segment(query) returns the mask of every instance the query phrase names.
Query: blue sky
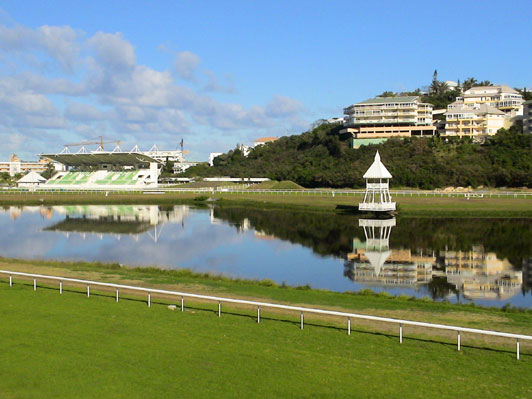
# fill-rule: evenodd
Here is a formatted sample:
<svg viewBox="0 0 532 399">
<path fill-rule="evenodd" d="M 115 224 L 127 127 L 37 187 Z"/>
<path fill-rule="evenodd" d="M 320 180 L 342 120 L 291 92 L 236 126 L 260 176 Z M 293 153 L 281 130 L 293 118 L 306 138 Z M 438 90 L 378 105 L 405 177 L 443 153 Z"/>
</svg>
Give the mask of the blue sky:
<svg viewBox="0 0 532 399">
<path fill-rule="evenodd" d="M 205 160 L 209 152 L 226 151 L 239 143 L 249 144 L 257 137 L 301 133 L 316 119 L 341 116 L 343 107 L 388 90 L 411 90 L 429 83 L 435 68 L 441 80 L 462 80 L 470 76 L 516 87 L 532 87 L 532 2 L 448 1 L 444 2 L 258 1 L 94 1 L 89 2 L 0 1 L 0 120 L 1 160 L 14 151 L 25 159 L 35 159 L 35 153 L 61 150 L 64 143 L 89 140 L 101 135 L 109 139 L 122 139 L 124 149 L 137 143 L 146 149 L 155 143 L 161 148 L 176 148 L 182 137 L 193 160 Z"/>
</svg>

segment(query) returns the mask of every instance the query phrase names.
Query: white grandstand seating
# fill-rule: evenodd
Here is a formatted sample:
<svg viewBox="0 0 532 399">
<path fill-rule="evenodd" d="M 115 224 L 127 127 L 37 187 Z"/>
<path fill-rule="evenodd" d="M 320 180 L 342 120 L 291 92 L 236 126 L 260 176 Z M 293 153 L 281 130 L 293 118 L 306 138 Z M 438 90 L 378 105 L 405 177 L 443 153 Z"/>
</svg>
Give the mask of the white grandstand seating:
<svg viewBox="0 0 532 399">
<path fill-rule="evenodd" d="M 44 187 L 49 188 L 61 188 L 70 189 L 74 188 L 85 189 L 104 189 L 135 188 L 148 187 L 153 185 L 149 183 L 150 170 L 137 170 L 115 171 L 98 170 L 93 172 L 60 172 L 56 174 L 45 183 Z"/>
</svg>

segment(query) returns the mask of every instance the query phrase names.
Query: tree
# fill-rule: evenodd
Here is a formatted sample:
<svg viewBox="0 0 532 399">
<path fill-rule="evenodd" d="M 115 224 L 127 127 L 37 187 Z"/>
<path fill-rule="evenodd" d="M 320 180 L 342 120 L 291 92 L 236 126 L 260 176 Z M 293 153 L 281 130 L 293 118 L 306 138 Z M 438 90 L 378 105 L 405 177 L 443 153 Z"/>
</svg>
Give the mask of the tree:
<svg viewBox="0 0 532 399">
<path fill-rule="evenodd" d="M 173 174 L 174 174 L 174 169 L 173 171 L 174 163 L 173 161 L 167 160 L 164 165 L 162 172 L 162 175 L 165 176 L 169 176 Z"/>
<path fill-rule="evenodd" d="M 526 87 L 522 89 L 515 88 L 515 90 L 519 92 L 523 97 L 523 98 L 525 101 L 529 101 L 532 100 L 532 92 L 530 91 L 529 92 Z"/>
<path fill-rule="evenodd" d="M 493 86 L 493 85 L 489 80 L 485 80 L 480 82 L 475 86 Z"/>
<path fill-rule="evenodd" d="M 477 81 L 474 77 L 470 77 L 466 79 L 465 79 L 462 86 L 463 90 L 466 91 L 472 88 L 473 87 L 478 85 L 477 82 Z"/>
<path fill-rule="evenodd" d="M 41 173 L 42 177 L 46 179 L 49 179 L 53 176 L 55 172 L 55 168 L 52 162 L 48 162 L 46 166 L 46 170 L 45 171 Z"/>
<path fill-rule="evenodd" d="M 429 93 L 433 95 L 435 95 L 438 91 L 439 87 L 438 74 L 437 69 L 436 69 L 433 74 L 433 76 L 431 84 L 429 89 Z"/>
</svg>

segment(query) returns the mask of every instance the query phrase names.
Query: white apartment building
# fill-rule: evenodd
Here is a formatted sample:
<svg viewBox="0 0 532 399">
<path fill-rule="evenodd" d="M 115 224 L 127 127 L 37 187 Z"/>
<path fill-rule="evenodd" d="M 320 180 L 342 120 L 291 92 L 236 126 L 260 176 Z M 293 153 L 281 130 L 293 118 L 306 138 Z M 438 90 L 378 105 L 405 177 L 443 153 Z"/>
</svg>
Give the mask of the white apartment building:
<svg viewBox="0 0 532 399">
<path fill-rule="evenodd" d="M 340 133 L 351 133 L 354 140 L 359 141 L 362 139 L 375 139 L 395 137 L 428 136 L 434 135 L 435 129 L 432 118 L 433 107 L 432 104 L 422 103 L 419 96 L 406 96 L 404 97 L 378 97 L 354 104 L 344 109 L 344 113 L 346 116 L 344 120 L 344 128 Z"/>
<path fill-rule="evenodd" d="M 467 106 L 486 104 L 491 107 L 496 108 L 504 112 L 511 117 L 523 114 L 523 97 L 516 90 L 505 85 L 496 85 L 494 86 L 482 86 L 474 87 L 464 92 L 463 97 L 457 97 L 456 101 Z"/>
<path fill-rule="evenodd" d="M 53 162 L 48 159 L 42 158 L 38 161 L 23 161 L 18 157 L 14 154 L 11 154 L 9 161 L 0 161 L 0 172 L 9 173 L 10 177 L 20 173 L 25 173 L 33 171 L 39 173 L 46 171 L 48 164 Z M 54 164 L 56 171 L 59 167 L 55 164 Z"/>
<path fill-rule="evenodd" d="M 524 133 L 532 133 L 532 100 L 531 100 L 524 102 L 523 117 L 523 129 Z"/>
<path fill-rule="evenodd" d="M 445 114 L 446 119 L 445 132 L 445 136 L 486 136 L 495 135 L 500 128 L 509 126 L 510 120 L 504 112 L 498 109 L 485 104 L 480 104 L 466 105 L 460 102 L 454 102 L 448 106 L 448 110 Z"/>
</svg>

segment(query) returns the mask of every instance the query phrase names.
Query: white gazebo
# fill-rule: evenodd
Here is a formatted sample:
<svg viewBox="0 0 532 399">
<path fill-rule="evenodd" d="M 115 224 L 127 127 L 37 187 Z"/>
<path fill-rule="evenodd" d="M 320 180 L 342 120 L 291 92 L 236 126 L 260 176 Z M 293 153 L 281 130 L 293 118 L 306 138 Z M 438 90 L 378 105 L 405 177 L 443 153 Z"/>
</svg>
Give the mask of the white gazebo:
<svg viewBox="0 0 532 399">
<path fill-rule="evenodd" d="M 393 202 L 389 191 L 389 180 L 393 177 L 382 163 L 378 151 L 377 152 L 373 163 L 363 176 L 366 181 L 366 190 L 363 202 L 359 204 L 359 211 L 376 212 L 390 212 L 396 210 L 396 203 Z"/>
<path fill-rule="evenodd" d="M 387 259 L 391 254 L 392 252 L 389 247 L 389 241 L 392 229 L 396 224 L 396 218 L 390 219 L 359 219 L 359 226 L 363 227 L 366 239 L 366 248 L 365 255 L 369 262 L 373 267 L 376 276 L 379 276 L 382 269 Z"/>
</svg>

